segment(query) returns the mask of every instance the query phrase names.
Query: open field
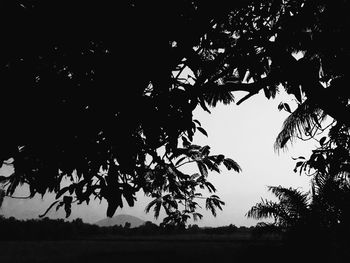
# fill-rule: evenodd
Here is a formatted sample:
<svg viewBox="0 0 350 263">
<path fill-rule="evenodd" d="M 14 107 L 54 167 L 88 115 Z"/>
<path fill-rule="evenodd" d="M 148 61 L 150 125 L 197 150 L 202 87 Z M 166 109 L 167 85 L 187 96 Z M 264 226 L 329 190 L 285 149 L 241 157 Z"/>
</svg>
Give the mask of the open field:
<svg viewBox="0 0 350 263">
<path fill-rule="evenodd" d="M 16 263 L 29 262 L 33 263 L 50 262 L 54 263 L 73 262 L 97 263 L 112 262 L 126 262 L 130 263 L 137 262 L 162 262 L 166 263 L 171 262 L 234 262 L 304 262 L 311 260 L 300 251 L 293 250 L 284 246 L 280 240 L 264 239 L 252 239 L 247 237 L 206 235 L 208 236 L 173 236 L 141 237 L 111 237 L 80 240 L 56 241 L 4 241 L 0 242 L 0 262 L 5 263 L 9 262 Z M 332 261 L 323 258 L 323 262 L 340 262 L 332 255 Z"/>
<path fill-rule="evenodd" d="M 121 260 L 128 262 L 214 262 L 219 259 L 222 262 L 242 262 L 254 257 L 253 253 L 262 253 L 264 250 L 264 257 L 268 257 L 268 251 L 272 251 L 279 248 L 280 244 L 274 242 L 268 245 L 242 241 L 240 242 L 209 241 L 171 240 L 122 240 L 87 240 L 83 241 L 73 241 L 11 242 L 1 242 L 0 262 L 87 262 L 115 262 Z"/>
<path fill-rule="evenodd" d="M 229 235 L 181 236 L 129 237 L 111 237 L 80 240 L 54 241 L 4 241 L 0 242 L 0 263 L 21 263 L 25 262 L 38 263 L 49 262 L 56 263 L 81 262 L 90 263 L 94 262 L 98 263 L 111 262 L 151 262 L 155 263 L 162 262 L 166 263 L 179 262 L 243 262 L 314 262 L 302 252 L 294 250 L 282 244 L 281 240 L 263 239 L 254 239 L 242 236 L 240 237 Z M 332 254 L 331 261 L 326 258 L 321 258 L 326 262 L 341 262 Z"/>
</svg>

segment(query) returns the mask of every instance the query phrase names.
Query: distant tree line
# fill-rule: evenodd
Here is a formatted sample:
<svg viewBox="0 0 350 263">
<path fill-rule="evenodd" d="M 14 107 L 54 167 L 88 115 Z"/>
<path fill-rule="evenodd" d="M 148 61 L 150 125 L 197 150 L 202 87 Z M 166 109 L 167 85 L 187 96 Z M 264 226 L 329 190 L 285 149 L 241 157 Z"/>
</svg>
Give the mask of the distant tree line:
<svg viewBox="0 0 350 263">
<path fill-rule="evenodd" d="M 249 227 L 242 226 L 238 227 L 232 224 L 227 226 L 213 227 L 200 227 L 195 224 L 182 227 L 174 225 L 162 224 L 158 225 L 148 221 L 140 226 L 132 228 L 128 222 L 124 225 L 118 225 L 105 227 L 101 227 L 93 224 L 85 223 L 80 218 L 70 221 L 66 221 L 62 219 L 50 219 L 46 217 L 42 219 L 37 219 L 19 220 L 13 217 L 6 218 L 0 215 L 0 240 L 68 240 L 75 239 L 96 238 L 98 239 L 124 237 L 150 236 L 173 235 L 216 235 L 247 234 L 259 234 L 263 233 L 261 226 Z M 274 232 L 269 230 L 270 233 Z"/>
</svg>

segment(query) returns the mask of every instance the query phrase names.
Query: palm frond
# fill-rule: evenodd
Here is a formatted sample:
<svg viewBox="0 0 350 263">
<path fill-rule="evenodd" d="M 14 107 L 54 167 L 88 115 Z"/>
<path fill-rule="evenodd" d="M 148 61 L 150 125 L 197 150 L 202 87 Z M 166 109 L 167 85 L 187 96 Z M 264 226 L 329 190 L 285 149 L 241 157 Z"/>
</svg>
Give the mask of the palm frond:
<svg viewBox="0 0 350 263">
<path fill-rule="evenodd" d="M 270 191 L 280 200 L 280 203 L 285 209 L 289 215 L 295 217 L 299 217 L 307 213 L 309 206 L 309 197 L 308 193 L 303 193 L 297 189 L 291 188 L 286 188 L 279 186 L 269 186 L 268 189 Z"/>
<path fill-rule="evenodd" d="M 294 139 L 299 136 L 300 137 L 307 132 L 309 132 L 315 125 L 319 126 L 318 120 L 319 118 L 322 122 L 327 115 L 322 110 L 309 102 L 309 100 L 305 100 L 303 103 L 298 106 L 298 108 L 291 113 L 284 122 L 281 131 L 278 135 L 275 141 L 274 147 L 277 152 L 281 149 L 285 149 L 288 142 L 293 142 Z"/>
<path fill-rule="evenodd" d="M 145 211 L 147 213 L 149 213 L 150 209 L 154 206 L 153 211 L 154 209 L 154 215 L 156 219 L 159 217 L 161 207 L 162 203 L 162 198 L 160 197 L 161 198 L 157 198 L 153 200 L 146 206 Z"/>
<path fill-rule="evenodd" d="M 155 199 L 153 200 L 149 203 L 147 205 L 145 209 L 145 212 L 148 213 L 150 212 L 150 210 L 152 207 L 153 206 L 156 204 L 157 200 L 158 199 Z"/>
<path fill-rule="evenodd" d="M 271 201 L 266 200 L 262 200 L 260 203 L 258 203 L 251 208 L 246 214 L 247 217 L 250 218 L 259 219 L 275 217 L 276 218 L 280 213 L 280 209 L 279 204 L 276 203 Z"/>
</svg>

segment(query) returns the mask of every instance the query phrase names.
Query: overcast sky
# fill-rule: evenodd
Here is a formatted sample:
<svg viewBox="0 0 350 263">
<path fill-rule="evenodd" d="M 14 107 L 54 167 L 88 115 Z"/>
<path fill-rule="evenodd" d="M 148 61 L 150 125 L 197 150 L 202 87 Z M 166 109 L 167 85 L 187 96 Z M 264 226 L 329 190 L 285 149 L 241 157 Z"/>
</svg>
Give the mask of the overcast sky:
<svg viewBox="0 0 350 263">
<path fill-rule="evenodd" d="M 281 101 L 290 102 L 291 98 L 280 93 L 275 100 L 268 100 L 260 93 L 238 106 L 234 104 L 227 106 L 219 105 L 209 114 L 200 109 L 195 111 L 194 118 L 200 121 L 209 134 L 208 138 L 201 134 L 197 134 L 194 143 L 202 145 L 210 145 L 213 154 L 221 153 L 237 161 L 243 170 L 241 173 L 229 172 L 223 169 L 221 174 L 210 174 L 210 179 L 218 189 L 217 193 L 226 204 L 223 211 L 219 211 L 217 217 L 213 217 L 208 211 L 199 211 L 204 214 L 204 218 L 196 223 L 201 226 L 217 226 L 233 224 L 240 226 L 246 226 L 255 225 L 258 221 L 246 218 L 245 215 L 251 206 L 260 201 L 261 197 L 273 199 L 272 195 L 267 192 L 267 185 L 280 185 L 288 187 L 297 187 L 305 191 L 309 191 L 309 178 L 305 175 L 300 176 L 292 171 L 296 163 L 291 157 L 297 157 L 301 155 L 308 156 L 316 142 L 297 142 L 286 152 L 276 153 L 273 147 L 274 141 L 288 113 L 278 111 L 277 106 Z M 0 213 L 6 216 L 14 216 L 20 218 L 36 218 L 39 214 L 43 213 L 53 200 L 53 196 L 48 195 L 42 201 L 39 196 L 33 200 L 17 200 L 6 198 Z M 95 201 L 88 206 L 84 205 L 73 207 L 71 218 L 81 217 L 86 222 L 93 223 L 105 217 L 107 203 Z M 145 215 L 144 210 L 148 200 L 139 192 L 137 204 L 132 208 L 125 207 L 121 210 L 117 210 L 116 214 L 130 214 L 159 224 L 162 218 L 155 220 L 152 213 Z M 64 216 L 63 211 L 57 213 L 53 210 L 48 216 L 55 218 Z"/>
</svg>

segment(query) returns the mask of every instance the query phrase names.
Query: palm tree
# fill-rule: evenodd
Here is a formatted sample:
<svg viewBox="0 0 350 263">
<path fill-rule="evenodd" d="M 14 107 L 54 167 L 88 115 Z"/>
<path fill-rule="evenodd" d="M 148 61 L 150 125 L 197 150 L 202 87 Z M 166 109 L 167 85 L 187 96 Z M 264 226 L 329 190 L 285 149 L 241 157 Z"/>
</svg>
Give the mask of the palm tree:
<svg viewBox="0 0 350 263">
<path fill-rule="evenodd" d="M 287 142 L 292 142 L 296 138 L 305 136 L 305 135 L 309 137 L 315 135 L 318 129 L 316 128 L 321 128 L 320 124 L 324 120 L 327 115 L 324 111 L 315 105 L 311 103 L 309 99 L 306 99 L 303 103 L 299 104 L 297 108 L 290 114 L 284 122 L 281 131 L 278 135 L 275 141 L 274 147 L 276 151 L 286 148 Z"/>
<path fill-rule="evenodd" d="M 318 174 L 311 180 L 311 193 L 303 193 L 297 189 L 272 186 L 268 186 L 268 190 L 272 192 L 279 200 L 276 202 L 270 201 L 265 199 L 253 206 L 247 213 L 247 217 L 258 219 L 269 218 L 274 217 L 274 225 L 284 228 L 288 228 L 304 226 L 312 226 L 324 229 L 333 229 L 346 227 L 350 218 L 350 210 L 348 207 L 350 200 L 350 187 L 348 182 L 342 178 L 332 176 L 328 174 Z"/>
<path fill-rule="evenodd" d="M 287 228 L 295 226 L 304 221 L 308 217 L 310 210 L 310 202 L 308 193 L 303 193 L 297 189 L 289 188 L 285 188 L 281 186 L 269 186 L 268 190 L 272 192 L 279 200 L 278 202 L 275 202 L 267 200 L 263 200 L 252 207 L 247 213 L 247 217 L 256 219 L 269 218 L 274 217 L 274 225 L 276 225 L 283 228 Z"/>
<path fill-rule="evenodd" d="M 312 202 L 310 208 L 313 213 L 313 217 L 318 218 L 319 224 L 324 227 L 329 228 L 333 228 L 347 224 L 349 219 L 349 210 L 348 206 L 350 201 L 350 187 L 348 181 L 342 177 L 332 176 L 328 174 L 322 174 L 320 173 L 315 176 L 312 181 Z"/>
</svg>

